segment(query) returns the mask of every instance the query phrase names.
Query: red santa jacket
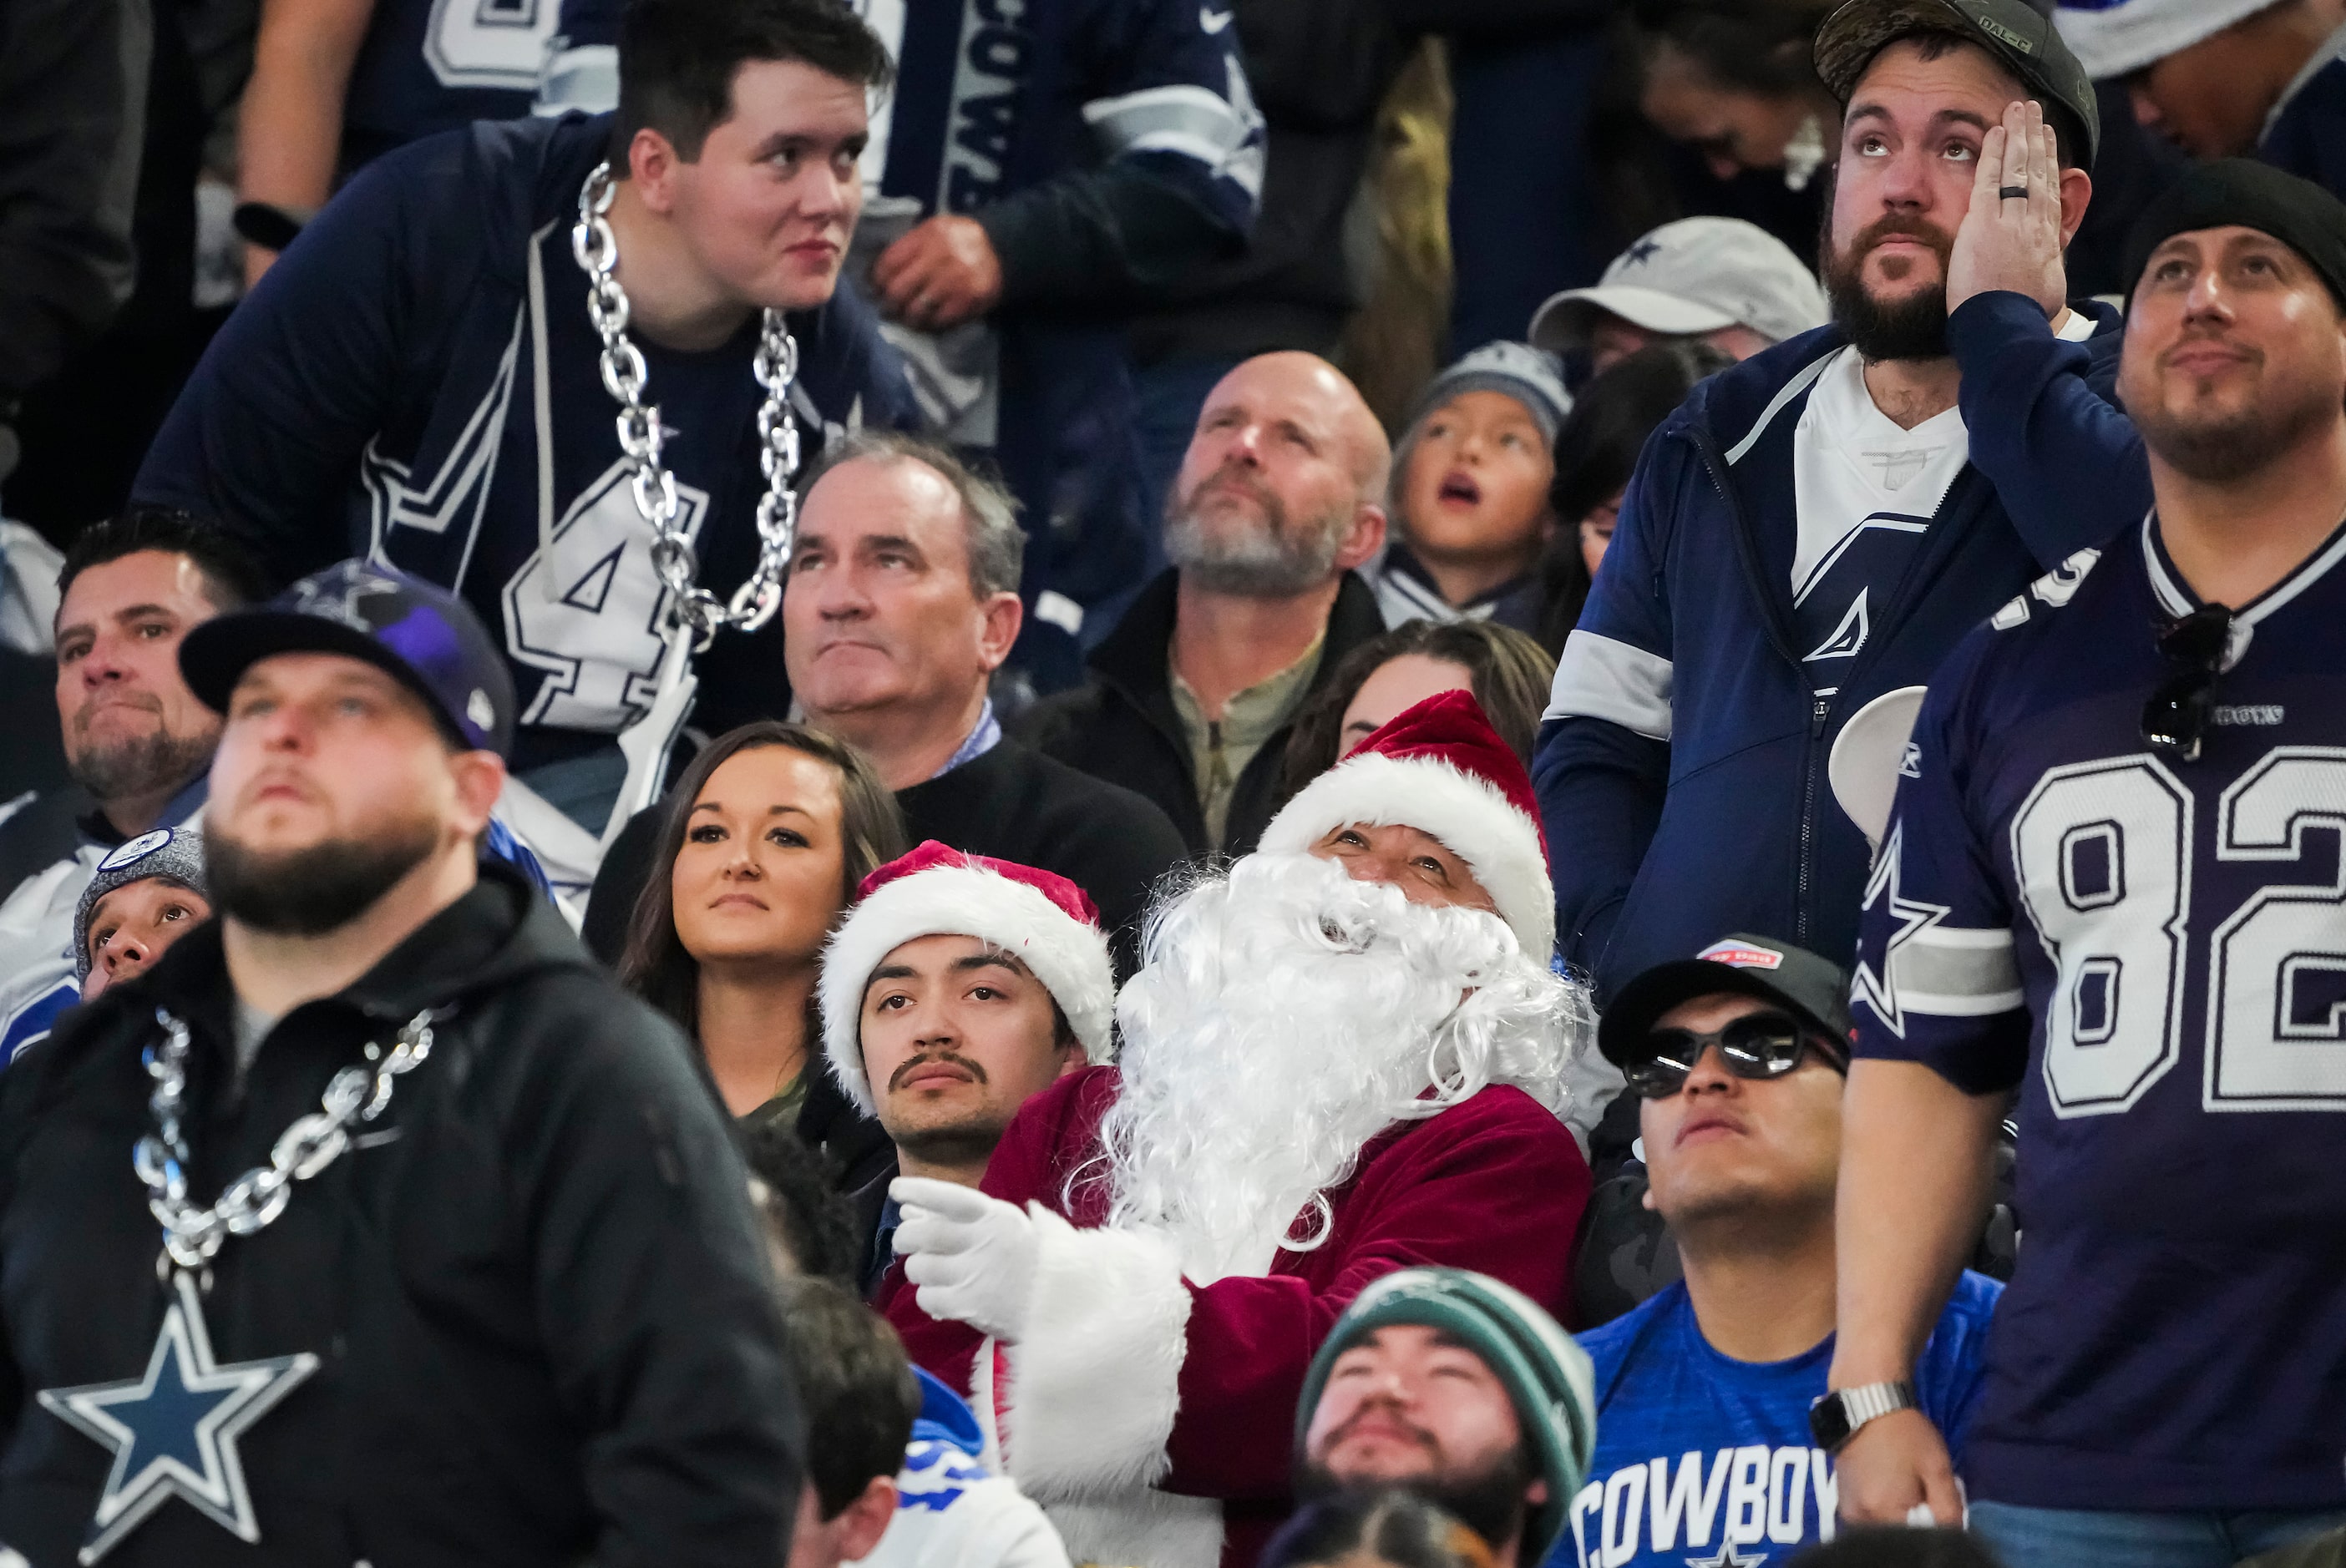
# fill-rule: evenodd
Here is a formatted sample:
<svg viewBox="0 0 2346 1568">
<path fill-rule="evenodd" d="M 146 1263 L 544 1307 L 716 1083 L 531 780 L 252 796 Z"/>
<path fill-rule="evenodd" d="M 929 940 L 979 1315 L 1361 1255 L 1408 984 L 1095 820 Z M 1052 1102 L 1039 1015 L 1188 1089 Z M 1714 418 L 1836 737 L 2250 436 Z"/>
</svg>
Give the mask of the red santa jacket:
<svg viewBox="0 0 2346 1568">
<path fill-rule="evenodd" d="M 1093 1066 L 1065 1078 L 1021 1109 L 990 1161 L 983 1189 L 1010 1203 L 1036 1202 L 1078 1228 L 1046 1221 L 1035 1316 L 1018 1347 L 984 1347 L 974 1329 L 923 1315 L 898 1265 L 884 1282 L 879 1301 L 916 1362 L 974 1397 L 1012 1475 L 1051 1510 L 1076 1561 L 1186 1568 L 1247 1568 L 1288 1512 L 1293 1422 L 1306 1369 L 1339 1315 L 1368 1282 L 1401 1268 L 1433 1265 L 1470 1268 L 1505 1281 L 1564 1319 L 1572 1246 L 1592 1186 L 1587 1166 L 1565 1125 L 1521 1089 L 1494 1085 L 1430 1118 L 1396 1124 L 1366 1145 L 1352 1178 L 1329 1194 L 1334 1220 L 1326 1243 L 1310 1252 L 1278 1251 L 1267 1275 L 1188 1282 L 1167 1243 L 1098 1230 L 1108 1205 L 1104 1182 L 1086 1179 L 1068 1202 L 1068 1176 L 1099 1153 L 1098 1124 L 1118 1090 L 1116 1069 Z"/>
</svg>

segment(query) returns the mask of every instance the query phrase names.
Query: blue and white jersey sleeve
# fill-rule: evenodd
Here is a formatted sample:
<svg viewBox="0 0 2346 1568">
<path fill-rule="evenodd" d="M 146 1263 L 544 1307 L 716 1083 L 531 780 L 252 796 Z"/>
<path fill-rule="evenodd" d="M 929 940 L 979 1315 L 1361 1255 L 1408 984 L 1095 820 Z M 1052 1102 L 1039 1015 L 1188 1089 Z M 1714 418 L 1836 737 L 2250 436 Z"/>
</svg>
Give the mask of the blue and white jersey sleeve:
<svg viewBox="0 0 2346 1568">
<path fill-rule="evenodd" d="M 1599 718 L 1650 739 L 1668 743 L 1672 734 L 1672 618 L 1661 555 L 1677 485 L 1684 478 L 1684 463 L 1658 461 L 1663 435 L 1649 440 L 1623 497 L 1615 533 L 1577 625 L 1566 642 L 1543 722 L 1571 718 Z"/>
<path fill-rule="evenodd" d="M 1240 56 L 1235 12 L 1197 0 L 1115 0 L 1095 9 L 1095 27 L 1103 32 L 1104 77 L 1116 89 L 1085 102 L 1081 112 L 1105 162 L 1126 160 L 1154 169 L 1199 198 L 1222 222 L 1241 232 L 1250 229 L 1259 206 L 1267 157 L 1266 126 L 1252 97 Z"/>
</svg>

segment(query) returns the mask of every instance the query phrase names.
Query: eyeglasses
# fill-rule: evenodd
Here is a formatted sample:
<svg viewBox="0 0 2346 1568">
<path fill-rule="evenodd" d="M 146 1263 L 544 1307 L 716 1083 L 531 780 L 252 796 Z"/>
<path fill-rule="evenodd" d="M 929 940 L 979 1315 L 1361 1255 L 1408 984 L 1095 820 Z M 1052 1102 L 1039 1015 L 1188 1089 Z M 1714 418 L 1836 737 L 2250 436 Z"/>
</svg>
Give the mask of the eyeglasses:
<svg viewBox="0 0 2346 1568">
<path fill-rule="evenodd" d="M 1813 1051 L 1837 1072 L 1847 1073 L 1846 1057 L 1823 1041 L 1815 1031 L 1785 1013 L 1770 1011 L 1741 1016 L 1711 1033 L 1698 1033 L 1682 1029 L 1657 1029 L 1647 1034 L 1644 1058 L 1624 1069 L 1628 1086 L 1642 1099 L 1659 1100 L 1677 1095 L 1708 1047 L 1718 1046 L 1724 1067 L 1739 1079 L 1762 1081 L 1780 1078 L 1798 1069 Z"/>
<path fill-rule="evenodd" d="M 2175 621 L 2159 636 L 2157 646 L 2171 672 L 2146 701 L 2141 718 L 2141 737 L 2148 746 L 2175 753 L 2182 762 L 2198 759 L 2215 688 L 2230 640 L 2232 610 L 2219 605 L 2207 605 Z"/>
</svg>

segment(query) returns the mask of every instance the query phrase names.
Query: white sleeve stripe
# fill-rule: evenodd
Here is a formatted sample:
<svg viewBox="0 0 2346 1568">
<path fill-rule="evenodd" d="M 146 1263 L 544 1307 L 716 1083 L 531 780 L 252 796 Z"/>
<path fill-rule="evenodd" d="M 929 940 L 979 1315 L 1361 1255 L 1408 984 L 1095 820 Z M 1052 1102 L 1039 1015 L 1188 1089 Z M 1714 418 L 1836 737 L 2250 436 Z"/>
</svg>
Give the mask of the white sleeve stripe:
<svg viewBox="0 0 2346 1568">
<path fill-rule="evenodd" d="M 1243 116 L 1227 101 L 1209 89 L 1192 85 L 1172 85 L 1087 102 L 1081 111 L 1111 158 L 1131 151 L 1167 148 L 1182 152 L 1215 166 L 1247 143 L 1251 128 Z"/>
<path fill-rule="evenodd" d="M 1674 669 L 1669 660 L 1621 641 L 1576 629 L 1570 634 L 1556 672 L 1544 720 L 1575 717 L 1601 718 L 1654 739 L 1668 742 L 1672 732 L 1671 692 Z"/>
</svg>

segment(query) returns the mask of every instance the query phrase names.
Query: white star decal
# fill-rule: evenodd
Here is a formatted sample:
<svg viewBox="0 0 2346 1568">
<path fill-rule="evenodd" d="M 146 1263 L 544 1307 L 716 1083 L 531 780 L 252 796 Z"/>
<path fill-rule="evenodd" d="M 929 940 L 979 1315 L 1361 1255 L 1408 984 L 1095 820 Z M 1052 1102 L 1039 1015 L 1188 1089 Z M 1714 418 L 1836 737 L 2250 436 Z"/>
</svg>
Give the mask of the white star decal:
<svg viewBox="0 0 2346 1568">
<path fill-rule="evenodd" d="M 1688 1568 L 1759 1568 L 1767 1562 L 1768 1554 L 1764 1553 L 1745 1556 L 1736 1543 L 1730 1541 L 1723 1543 L 1716 1554 L 1699 1559 L 1689 1557 L 1684 1560 Z"/>
<path fill-rule="evenodd" d="M 1903 821 L 1894 820 L 1869 877 L 1862 910 L 1870 913 L 1885 896 L 1890 915 L 1895 923 L 1883 944 L 1879 969 L 1875 967 L 1867 950 L 1870 944 L 1862 941 L 1852 983 L 1852 1000 L 1866 1003 L 1895 1036 L 1903 1037 L 1903 1014 L 1891 980 L 1897 949 L 1950 913 L 1949 907 L 1904 899 L 1900 891 Z"/>
</svg>

